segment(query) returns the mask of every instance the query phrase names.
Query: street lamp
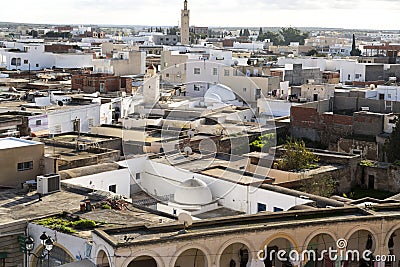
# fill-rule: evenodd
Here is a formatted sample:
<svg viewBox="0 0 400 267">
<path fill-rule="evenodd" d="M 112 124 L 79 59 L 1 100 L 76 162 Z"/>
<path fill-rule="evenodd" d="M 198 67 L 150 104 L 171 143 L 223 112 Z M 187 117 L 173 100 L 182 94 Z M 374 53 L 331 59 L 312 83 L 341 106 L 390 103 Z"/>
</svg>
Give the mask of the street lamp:
<svg viewBox="0 0 400 267">
<path fill-rule="evenodd" d="M 47 256 L 47 266 L 49 267 L 50 265 L 50 251 L 53 249 L 54 243 L 53 239 L 44 232 L 39 236 L 40 241 L 44 248 L 40 255 L 36 255 L 36 254 L 32 252 L 34 248 L 34 239 L 30 236 L 27 237 L 25 241 L 25 245 L 26 251 L 27 251 L 29 256 L 32 255 L 36 258 L 40 260 L 41 264 L 42 267 L 43 265 L 43 258 L 44 260 Z M 47 254 L 44 252 L 47 251 Z"/>
</svg>

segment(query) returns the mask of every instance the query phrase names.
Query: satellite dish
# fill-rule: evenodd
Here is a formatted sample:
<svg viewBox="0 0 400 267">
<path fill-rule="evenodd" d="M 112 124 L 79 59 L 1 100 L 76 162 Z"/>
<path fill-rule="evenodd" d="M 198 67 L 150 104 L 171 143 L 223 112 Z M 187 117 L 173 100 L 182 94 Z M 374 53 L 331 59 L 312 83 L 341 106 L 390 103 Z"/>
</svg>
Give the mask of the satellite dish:
<svg viewBox="0 0 400 267">
<path fill-rule="evenodd" d="M 195 132 L 193 130 L 189 130 L 187 133 L 187 135 L 190 139 L 194 137 L 195 136 Z"/>
<path fill-rule="evenodd" d="M 187 145 L 184 149 L 184 152 L 186 156 L 187 157 L 192 154 L 193 154 L 192 148 L 188 146 Z"/>
<path fill-rule="evenodd" d="M 178 216 L 178 221 L 183 224 L 184 228 L 184 229 L 179 232 L 181 233 L 187 233 L 186 228 L 190 227 L 193 223 L 193 220 L 190 214 L 182 212 Z"/>
</svg>

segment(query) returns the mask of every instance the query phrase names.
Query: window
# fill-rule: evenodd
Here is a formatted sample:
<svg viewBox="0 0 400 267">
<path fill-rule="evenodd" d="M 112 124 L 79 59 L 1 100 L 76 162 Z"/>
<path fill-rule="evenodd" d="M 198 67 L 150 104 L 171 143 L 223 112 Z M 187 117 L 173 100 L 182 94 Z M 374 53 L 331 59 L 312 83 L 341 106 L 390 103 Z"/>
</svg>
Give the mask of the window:
<svg viewBox="0 0 400 267">
<path fill-rule="evenodd" d="M 38 68 L 39 66 L 39 64 L 37 62 L 35 66 Z"/>
<path fill-rule="evenodd" d="M 356 79 L 360 78 L 360 74 L 356 74 L 355 77 Z"/>
<path fill-rule="evenodd" d="M 166 78 L 169 78 L 170 74 L 169 76 L 169 73 L 166 73 L 165 77 L 166 75 Z"/>
<path fill-rule="evenodd" d="M 261 98 L 261 89 L 256 89 L 256 99 L 257 99 Z"/>
<path fill-rule="evenodd" d="M 261 212 L 266 211 L 266 204 L 261 203 L 257 203 L 257 212 Z"/>
<path fill-rule="evenodd" d="M 21 162 L 17 164 L 17 170 L 20 171 L 32 170 L 33 168 L 33 161 L 28 161 L 30 162 Z"/>
<path fill-rule="evenodd" d="M 196 85 L 194 85 L 194 91 L 200 91 L 200 86 Z"/>
<path fill-rule="evenodd" d="M 18 171 L 24 171 L 24 164 L 22 163 L 18 163 L 17 168 Z"/>
<path fill-rule="evenodd" d="M 243 88 L 243 92 L 246 92 L 247 90 L 247 88 Z"/>
<path fill-rule="evenodd" d="M 21 66 L 21 58 L 12 58 L 11 61 L 11 65 L 16 66 Z"/>
<path fill-rule="evenodd" d="M 173 215 L 177 215 L 177 210 L 175 209 L 173 209 Z"/>
<path fill-rule="evenodd" d="M 136 173 L 136 180 L 140 180 L 141 178 L 141 174 L 140 173 Z"/>
<path fill-rule="evenodd" d="M 200 73 L 200 68 L 194 68 L 194 73 L 195 75 L 199 75 Z"/>
<path fill-rule="evenodd" d="M 280 212 L 284 211 L 282 208 L 274 207 L 274 212 Z"/>
<path fill-rule="evenodd" d="M 109 191 L 115 193 L 116 193 L 116 185 L 110 185 L 109 187 Z"/>
<path fill-rule="evenodd" d="M 24 64 L 28 64 L 30 62 L 28 60 L 24 60 Z"/>
<path fill-rule="evenodd" d="M 29 161 L 31 162 L 24 162 L 24 170 L 29 170 L 33 169 L 33 161 Z"/>
<path fill-rule="evenodd" d="M 214 76 L 218 75 L 218 69 L 217 68 L 213 68 L 213 74 Z"/>
<path fill-rule="evenodd" d="M 351 79 L 351 75 L 349 73 L 348 75 L 348 79 L 346 80 L 350 80 Z"/>
<path fill-rule="evenodd" d="M 88 121 L 88 125 L 89 127 L 93 127 L 94 125 L 94 119 L 93 118 L 89 118 Z"/>
<path fill-rule="evenodd" d="M 230 75 L 230 71 L 228 70 L 224 70 L 224 76 L 229 76 Z"/>
<path fill-rule="evenodd" d="M 391 94 L 388 94 L 388 98 L 391 98 L 392 97 Z"/>
</svg>

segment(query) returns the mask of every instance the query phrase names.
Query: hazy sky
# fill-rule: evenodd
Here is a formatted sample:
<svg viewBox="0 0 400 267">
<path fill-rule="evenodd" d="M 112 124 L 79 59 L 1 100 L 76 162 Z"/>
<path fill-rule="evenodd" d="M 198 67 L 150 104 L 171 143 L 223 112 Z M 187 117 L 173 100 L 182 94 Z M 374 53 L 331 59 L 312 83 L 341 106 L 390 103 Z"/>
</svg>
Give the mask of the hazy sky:
<svg viewBox="0 0 400 267">
<path fill-rule="evenodd" d="M 191 25 L 202 26 L 290 26 L 297 27 L 306 26 L 374 29 L 400 29 L 399 22 L 400 0 L 254 0 L 250 1 L 236 0 L 188 0 L 191 13 Z M 180 18 L 180 10 L 183 6 L 183 0 L 35 0 L 16 0 L 3 3 L 0 17 L 0 21 L 60 24 L 101 24 L 173 26 L 177 25 Z"/>
</svg>

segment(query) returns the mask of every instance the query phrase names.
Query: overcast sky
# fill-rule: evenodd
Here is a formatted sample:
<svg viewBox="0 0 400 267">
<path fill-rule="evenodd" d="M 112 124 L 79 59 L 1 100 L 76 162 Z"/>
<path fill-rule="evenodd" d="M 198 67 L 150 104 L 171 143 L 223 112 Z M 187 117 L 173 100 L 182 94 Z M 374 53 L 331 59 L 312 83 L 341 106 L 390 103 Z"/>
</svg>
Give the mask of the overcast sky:
<svg viewBox="0 0 400 267">
<path fill-rule="evenodd" d="M 203 26 L 247 26 L 251 27 L 286 26 L 301 27 L 305 26 L 371 29 L 399 29 L 399 22 L 400 0 L 265 0 L 254 0 L 250 1 L 236 0 L 188 0 L 191 13 L 190 25 Z M 3 3 L 0 17 L 0 21 L 59 24 L 105 24 L 128 25 L 143 25 L 166 26 L 178 25 L 180 17 L 180 10 L 183 6 L 183 0 L 35 0 L 16 0 Z"/>
</svg>

